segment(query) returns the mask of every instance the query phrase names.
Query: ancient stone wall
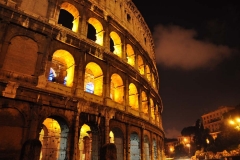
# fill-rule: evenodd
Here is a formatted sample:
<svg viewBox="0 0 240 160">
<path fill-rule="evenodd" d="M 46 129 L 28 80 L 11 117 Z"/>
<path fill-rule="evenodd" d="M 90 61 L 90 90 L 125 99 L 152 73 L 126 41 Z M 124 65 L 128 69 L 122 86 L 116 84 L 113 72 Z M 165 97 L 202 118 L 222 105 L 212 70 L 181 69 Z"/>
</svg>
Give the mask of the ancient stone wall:
<svg viewBox="0 0 240 160">
<path fill-rule="evenodd" d="M 31 153 L 31 159 L 78 159 L 82 160 L 91 159 L 100 159 L 100 148 L 106 144 L 114 143 L 117 149 L 117 156 L 119 160 L 127 160 L 136 156 L 143 159 L 161 160 L 162 155 L 164 134 L 161 120 L 163 107 L 160 95 L 158 94 L 159 84 L 159 79 L 154 59 L 154 54 L 150 32 L 139 12 L 131 1 L 92 1 L 78 0 L 58 1 L 0 0 L 0 115 L 0 159 L 27 159 L 27 155 Z M 147 147 L 147 152 L 143 149 Z M 65 24 L 67 20 L 71 21 Z"/>
</svg>

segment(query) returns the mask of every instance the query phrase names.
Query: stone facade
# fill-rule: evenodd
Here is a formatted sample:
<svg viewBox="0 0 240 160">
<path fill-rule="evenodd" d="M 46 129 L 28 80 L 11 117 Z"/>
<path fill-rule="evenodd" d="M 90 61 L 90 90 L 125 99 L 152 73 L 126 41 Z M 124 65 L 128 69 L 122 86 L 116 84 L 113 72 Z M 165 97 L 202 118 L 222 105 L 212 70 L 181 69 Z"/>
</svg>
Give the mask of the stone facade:
<svg viewBox="0 0 240 160">
<path fill-rule="evenodd" d="M 160 95 L 158 94 L 159 84 L 159 78 L 155 62 L 153 41 L 149 30 L 143 18 L 131 0 L 64 0 L 0 0 L 0 141 L 0 159 L 59 160 L 81 160 L 100 159 L 100 148 L 110 143 L 115 143 L 118 160 L 162 160 L 164 148 L 164 134 L 162 126 L 162 115 L 163 107 Z"/>
</svg>

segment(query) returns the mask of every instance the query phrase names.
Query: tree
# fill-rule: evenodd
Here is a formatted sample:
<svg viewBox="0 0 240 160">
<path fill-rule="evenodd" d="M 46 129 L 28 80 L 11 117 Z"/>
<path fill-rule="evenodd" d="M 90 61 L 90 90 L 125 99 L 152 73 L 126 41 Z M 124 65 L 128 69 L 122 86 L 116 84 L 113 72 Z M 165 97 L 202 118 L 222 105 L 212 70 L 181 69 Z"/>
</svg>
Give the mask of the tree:
<svg viewBox="0 0 240 160">
<path fill-rule="evenodd" d="M 181 134 L 183 136 L 189 136 L 190 138 L 190 136 L 195 134 L 196 127 L 194 126 L 188 126 L 190 127 L 186 127 L 182 129 Z"/>
<path fill-rule="evenodd" d="M 199 119 L 196 122 L 195 126 L 196 128 L 195 132 L 194 141 L 196 145 L 197 150 L 199 150 L 204 149 L 202 150 L 207 151 L 208 147 L 212 145 L 214 143 L 214 139 L 213 138 L 210 134 L 210 133 L 209 129 L 204 129 L 203 124 Z"/>
<path fill-rule="evenodd" d="M 214 143 L 214 139 L 213 138 L 210 134 L 210 133 L 209 129 L 204 129 L 203 125 L 200 119 L 197 119 L 195 125 L 196 126 L 191 126 L 183 128 L 183 130 L 181 132 L 182 136 L 186 136 L 190 137 L 193 136 L 193 139 L 194 143 L 190 145 L 198 150 L 202 150 L 206 151 L 208 147 L 212 145 Z"/>
<path fill-rule="evenodd" d="M 223 117 L 224 122 L 221 128 L 221 132 L 218 136 L 215 141 L 215 146 L 217 146 L 217 151 L 221 151 L 225 150 L 229 151 L 238 148 L 238 146 L 240 143 L 240 130 L 239 130 L 233 126 L 230 125 L 229 122 L 230 119 L 235 119 L 236 117 L 240 117 L 240 108 L 238 105 L 236 108 L 224 114 Z"/>
</svg>

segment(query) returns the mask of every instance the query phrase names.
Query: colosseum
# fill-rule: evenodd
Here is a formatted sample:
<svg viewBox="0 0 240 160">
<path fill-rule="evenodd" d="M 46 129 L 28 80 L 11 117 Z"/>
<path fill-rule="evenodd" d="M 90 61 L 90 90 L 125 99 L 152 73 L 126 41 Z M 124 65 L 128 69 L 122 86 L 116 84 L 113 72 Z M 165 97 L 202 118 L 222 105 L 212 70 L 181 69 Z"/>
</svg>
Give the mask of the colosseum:
<svg viewBox="0 0 240 160">
<path fill-rule="evenodd" d="M 162 117 L 163 105 L 158 91 L 159 87 L 159 77 L 156 65 L 153 40 L 151 33 L 142 15 L 131 0 L 0 0 L 0 142 L 0 159 L 7 160 L 113 160 L 164 160 L 164 133 L 162 125 Z"/>
</svg>

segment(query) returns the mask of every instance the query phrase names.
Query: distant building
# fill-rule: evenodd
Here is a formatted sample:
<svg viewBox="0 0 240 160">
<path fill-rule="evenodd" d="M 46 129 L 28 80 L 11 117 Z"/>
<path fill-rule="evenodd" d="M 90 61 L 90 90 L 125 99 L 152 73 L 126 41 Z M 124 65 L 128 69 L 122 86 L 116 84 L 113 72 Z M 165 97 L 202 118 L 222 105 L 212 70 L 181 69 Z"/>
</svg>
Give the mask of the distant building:
<svg viewBox="0 0 240 160">
<path fill-rule="evenodd" d="M 205 114 L 201 116 L 204 128 L 205 129 L 207 129 L 207 127 L 210 131 L 210 133 L 214 139 L 218 136 L 217 135 L 220 131 L 220 127 L 223 121 L 222 116 L 225 112 L 226 113 L 235 108 L 236 107 L 224 106 L 220 106 L 219 108 L 215 110 Z"/>
<path fill-rule="evenodd" d="M 185 145 L 193 142 L 194 141 L 193 137 L 194 139 L 194 135 L 190 135 L 192 136 L 178 136 L 178 144 L 184 144 Z"/>
</svg>

